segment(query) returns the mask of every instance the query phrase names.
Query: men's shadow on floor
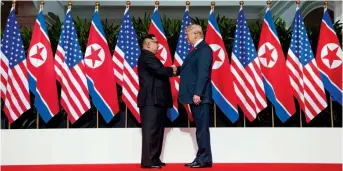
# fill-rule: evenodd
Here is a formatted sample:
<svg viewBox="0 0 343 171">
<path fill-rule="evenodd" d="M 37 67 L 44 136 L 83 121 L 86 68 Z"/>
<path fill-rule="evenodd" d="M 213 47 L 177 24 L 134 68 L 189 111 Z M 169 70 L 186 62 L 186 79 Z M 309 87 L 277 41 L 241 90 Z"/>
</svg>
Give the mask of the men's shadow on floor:
<svg viewBox="0 0 343 171">
<path fill-rule="evenodd" d="M 180 131 L 185 133 L 190 136 L 191 136 L 193 144 L 193 147 L 194 151 L 197 151 L 198 147 L 197 145 L 196 134 L 196 128 L 180 128 Z"/>
<path fill-rule="evenodd" d="M 167 138 L 168 134 L 173 130 L 171 129 L 180 129 L 180 131 L 184 133 L 186 135 L 191 137 L 192 138 L 193 146 L 194 147 L 188 147 L 190 148 L 194 148 L 194 151 L 197 151 L 198 147 L 197 146 L 196 136 L 196 132 L 195 128 L 177 128 L 173 127 L 175 128 L 165 128 L 162 150 L 161 155 L 161 159 L 165 158 L 164 157 L 164 152 Z M 175 141 L 177 141 L 176 139 Z"/>
<path fill-rule="evenodd" d="M 171 131 L 173 128 L 165 128 L 163 139 L 162 149 L 161 153 L 160 158 L 162 161 L 163 162 L 164 155 L 165 147 L 167 136 Z"/>
</svg>

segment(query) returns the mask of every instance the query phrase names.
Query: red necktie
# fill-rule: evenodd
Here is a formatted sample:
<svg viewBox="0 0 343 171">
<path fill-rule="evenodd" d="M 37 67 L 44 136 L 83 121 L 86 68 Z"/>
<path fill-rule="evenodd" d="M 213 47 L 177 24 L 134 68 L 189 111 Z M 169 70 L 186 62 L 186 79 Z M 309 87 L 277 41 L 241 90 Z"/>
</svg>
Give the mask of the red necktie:
<svg viewBox="0 0 343 171">
<path fill-rule="evenodd" d="M 194 49 L 194 46 L 192 46 L 190 50 L 191 53 Z"/>
</svg>

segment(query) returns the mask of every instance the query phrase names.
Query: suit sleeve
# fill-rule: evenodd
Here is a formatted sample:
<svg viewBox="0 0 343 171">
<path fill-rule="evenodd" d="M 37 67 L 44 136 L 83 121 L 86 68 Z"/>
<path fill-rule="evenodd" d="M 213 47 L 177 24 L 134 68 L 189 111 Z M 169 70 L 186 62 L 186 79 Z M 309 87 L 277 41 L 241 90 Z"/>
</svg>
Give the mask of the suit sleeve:
<svg viewBox="0 0 343 171">
<path fill-rule="evenodd" d="M 144 62 L 146 65 L 149 72 L 150 73 L 156 76 L 160 76 L 169 77 L 175 76 L 173 74 L 173 68 L 171 67 L 165 67 L 161 66 L 155 58 L 156 58 L 155 56 L 151 55 L 147 55 L 145 58 Z"/>
<path fill-rule="evenodd" d="M 179 66 L 177 67 L 177 71 L 175 75 L 175 76 L 179 76 L 180 74 L 180 72 L 181 66 Z"/>
<path fill-rule="evenodd" d="M 208 47 L 202 49 L 201 50 L 199 53 L 200 55 L 198 56 L 197 63 L 198 72 L 197 73 L 197 81 L 194 94 L 197 95 L 201 97 L 205 95 L 204 94 L 205 87 L 208 83 L 210 80 L 211 69 L 212 63 L 212 52 L 210 48 Z"/>
</svg>

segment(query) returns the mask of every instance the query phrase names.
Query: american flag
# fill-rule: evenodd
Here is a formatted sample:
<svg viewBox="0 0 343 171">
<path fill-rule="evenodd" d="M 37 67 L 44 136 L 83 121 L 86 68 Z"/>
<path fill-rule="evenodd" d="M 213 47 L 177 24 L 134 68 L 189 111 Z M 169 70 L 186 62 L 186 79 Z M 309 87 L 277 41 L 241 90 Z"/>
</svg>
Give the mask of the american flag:
<svg viewBox="0 0 343 171">
<path fill-rule="evenodd" d="M 326 97 L 323 83 L 321 79 L 320 75 L 310 44 L 302 18 L 300 12 L 299 8 L 297 8 L 294 20 L 292 38 L 290 46 L 288 53 L 287 63 L 286 64 L 288 68 L 290 76 L 290 80 L 294 91 L 294 95 L 298 101 L 302 110 L 306 113 L 306 121 L 309 122 L 324 109 L 327 107 Z"/>
<path fill-rule="evenodd" d="M 235 36 L 235 40 L 233 45 L 232 56 L 232 60 L 231 71 L 235 77 L 233 77 L 234 83 L 234 88 L 238 98 L 238 104 L 241 108 L 246 117 L 251 121 L 255 119 L 260 111 L 267 107 L 267 103 L 265 95 L 264 87 L 262 79 L 262 75 L 259 62 L 253 41 L 251 37 L 249 29 L 244 14 L 242 7 L 238 14 L 236 28 Z"/>
<path fill-rule="evenodd" d="M 4 111 L 10 123 L 14 122 L 20 116 L 31 107 L 30 104 L 30 100 L 28 80 L 28 73 L 26 63 L 26 57 L 19 29 L 17 22 L 14 8 L 12 8 L 9 15 L 1 43 L 1 65 L 0 69 L 1 79 L 1 97 L 4 101 Z"/>
<path fill-rule="evenodd" d="M 123 71 L 122 94 L 122 98 L 124 102 L 135 117 L 138 122 L 140 122 L 139 110 L 137 106 L 137 99 L 139 87 L 138 75 L 137 68 L 138 58 L 141 52 L 139 46 L 136 33 L 134 29 L 133 25 L 131 21 L 131 17 L 129 12 L 129 8 L 126 8 L 122 24 L 122 29 L 118 36 L 118 40 L 121 39 L 117 43 L 117 47 L 122 50 L 125 54 Z"/>
<path fill-rule="evenodd" d="M 85 66 L 83 60 L 83 55 L 79 44 L 70 9 L 68 9 L 64 21 L 60 38 L 55 56 L 55 70 L 57 79 L 60 83 L 62 88 L 61 93 L 61 104 L 67 113 L 70 120 L 73 123 L 82 115 L 88 110 L 90 109 L 90 105 L 86 78 L 84 70 Z"/>
<path fill-rule="evenodd" d="M 188 42 L 186 38 L 186 28 L 191 24 L 191 20 L 188 9 L 186 9 L 182 20 L 181 29 L 177 45 L 174 58 L 175 59 L 174 62 L 175 66 L 180 66 L 184 63 L 183 62 L 187 56 L 192 45 L 190 44 L 188 44 Z M 193 121 L 193 119 L 189 105 L 185 104 L 184 106 L 190 120 Z M 180 76 L 176 77 L 175 78 L 175 86 L 177 91 L 179 91 Z"/>
<path fill-rule="evenodd" d="M 125 50 L 124 41 L 126 38 L 122 35 L 124 35 L 125 29 L 126 29 L 124 24 L 122 24 L 120 28 L 119 36 L 117 37 L 117 41 L 113 55 L 112 59 L 113 61 L 114 70 L 114 74 L 116 79 L 116 81 L 121 87 L 122 85 L 123 78 L 124 60 L 125 55 L 124 48 Z M 122 22 L 123 23 L 127 22 L 128 21 L 125 16 L 125 15 L 128 11 L 128 8 L 126 8 Z M 122 46 L 119 46 L 120 45 Z"/>
</svg>

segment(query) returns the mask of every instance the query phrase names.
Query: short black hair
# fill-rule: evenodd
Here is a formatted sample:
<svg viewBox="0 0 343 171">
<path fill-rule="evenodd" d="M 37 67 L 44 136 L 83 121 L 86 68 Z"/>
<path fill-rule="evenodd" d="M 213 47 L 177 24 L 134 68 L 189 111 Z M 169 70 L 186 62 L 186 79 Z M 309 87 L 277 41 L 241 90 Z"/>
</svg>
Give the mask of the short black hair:
<svg viewBox="0 0 343 171">
<path fill-rule="evenodd" d="M 146 39 L 152 39 L 150 40 L 154 39 L 152 38 L 156 36 L 153 34 L 146 34 L 148 35 L 144 36 L 143 41 Z"/>
<path fill-rule="evenodd" d="M 143 46 L 145 41 L 148 39 L 153 40 L 153 36 L 154 37 L 156 36 L 153 34 L 148 34 L 144 36 L 142 40 L 142 46 Z"/>
</svg>

